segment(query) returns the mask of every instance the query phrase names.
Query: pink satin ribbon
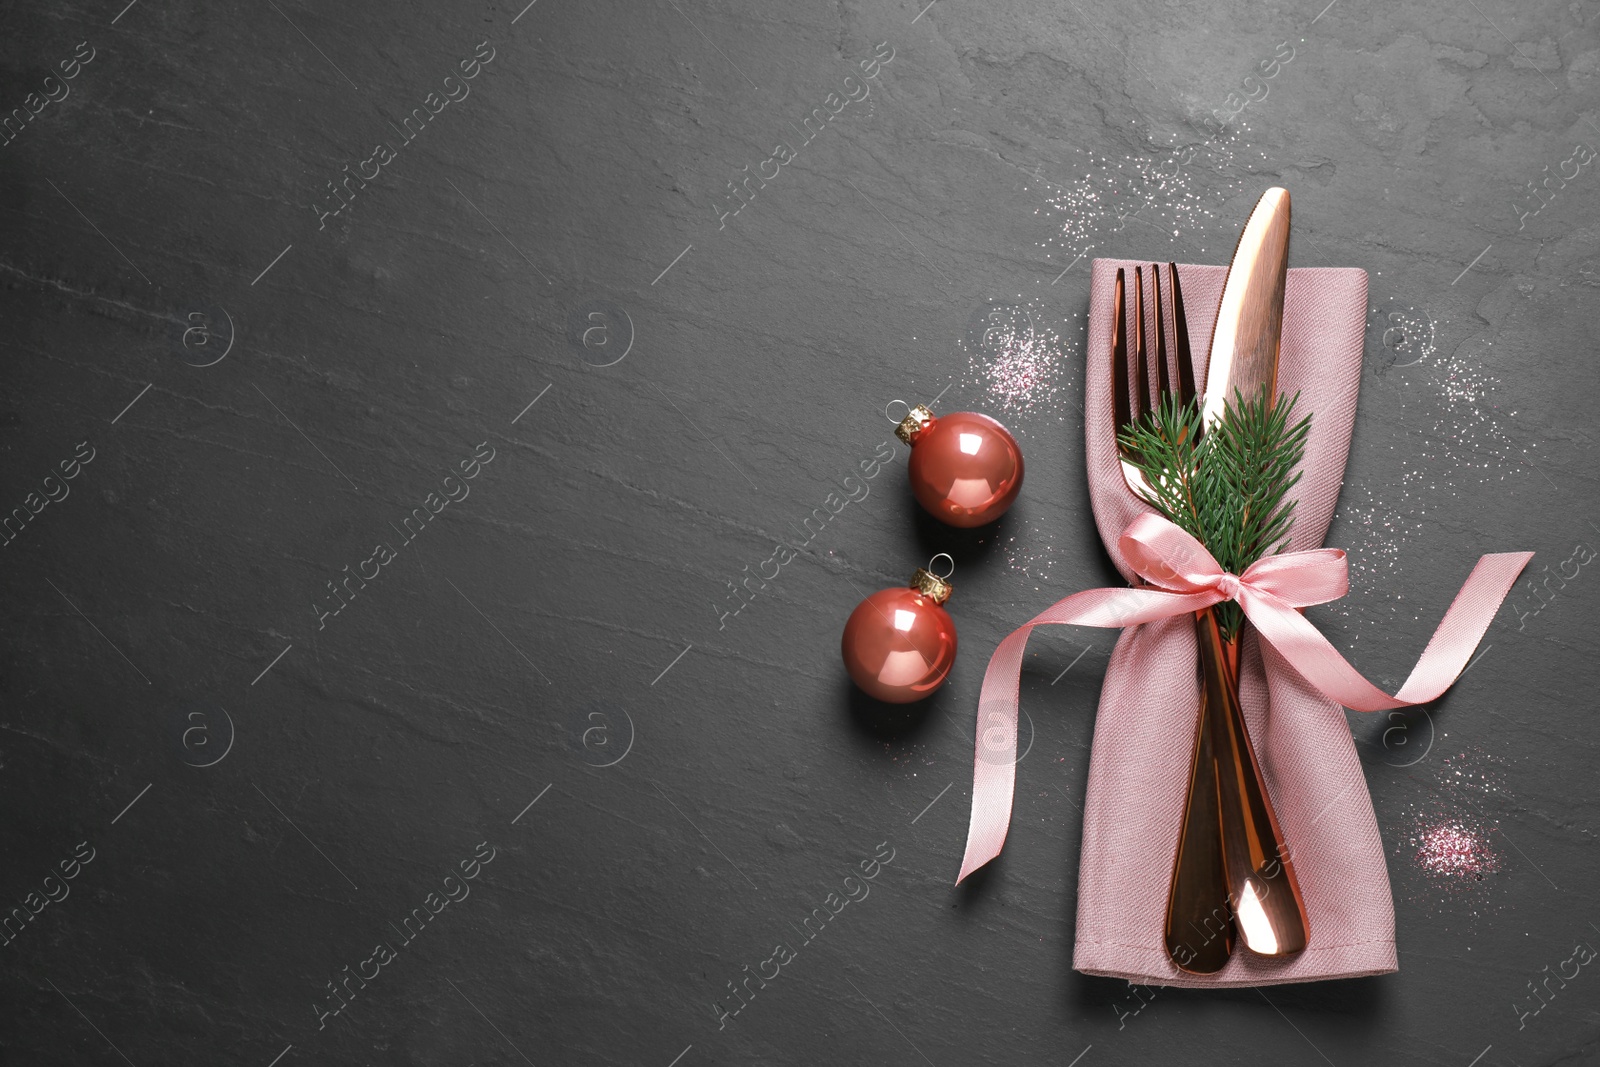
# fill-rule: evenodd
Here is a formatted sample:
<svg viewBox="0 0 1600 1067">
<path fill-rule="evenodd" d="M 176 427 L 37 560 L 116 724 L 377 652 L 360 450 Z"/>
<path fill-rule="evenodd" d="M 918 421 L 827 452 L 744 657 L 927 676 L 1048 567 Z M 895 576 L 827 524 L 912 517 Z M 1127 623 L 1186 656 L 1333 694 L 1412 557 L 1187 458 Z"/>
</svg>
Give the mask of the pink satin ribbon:
<svg viewBox="0 0 1600 1067">
<path fill-rule="evenodd" d="M 1441 696 L 1461 673 L 1517 577 L 1533 554 L 1525 551 L 1481 556 L 1398 694 L 1391 697 L 1365 679 L 1297 609 L 1340 599 L 1348 591 L 1347 562 L 1343 549 L 1323 549 L 1282 553 L 1261 559 L 1236 576 L 1225 572 L 1202 543 L 1163 517 L 1146 513 L 1132 522 L 1119 538 L 1119 547 L 1130 567 L 1151 586 L 1085 590 L 1061 600 L 1007 636 L 991 657 L 981 690 L 975 753 L 973 798 L 965 856 L 957 883 L 998 855 L 1006 839 L 1014 793 L 1020 670 L 1027 639 L 1035 625 L 1060 624 L 1121 628 L 1193 612 L 1229 600 L 1236 600 L 1261 637 L 1324 696 L 1356 711 L 1375 711 L 1427 703 Z"/>
</svg>

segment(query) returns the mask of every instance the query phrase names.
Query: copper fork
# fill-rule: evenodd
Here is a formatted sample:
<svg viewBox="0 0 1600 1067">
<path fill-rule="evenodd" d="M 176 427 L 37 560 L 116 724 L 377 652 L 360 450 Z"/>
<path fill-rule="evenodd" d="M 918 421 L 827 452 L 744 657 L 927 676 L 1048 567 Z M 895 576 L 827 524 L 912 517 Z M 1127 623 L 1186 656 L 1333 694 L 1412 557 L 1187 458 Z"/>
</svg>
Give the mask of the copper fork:
<svg viewBox="0 0 1600 1067">
<path fill-rule="evenodd" d="M 1164 936 L 1169 954 L 1182 969 L 1195 973 L 1213 973 L 1225 966 L 1234 948 L 1235 934 L 1222 841 L 1215 733 L 1210 724 L 1213 701 L 1201 697 L 1184 809 L 1171 878 Z M 1143 268 L 1134 268 L 1132 368 L 1126 326 L 1125 270 L 1118 268 L 1114 292 L 1112 347 L 1112 386 L 1115 428 L 1120 435 L 1175 392 L 1179 404 L 1192 403 L 1197 392 L 1177 265 L 1168 263 L 1176 373 L 1168 365 L 1166 321 L 1159 266 L 1151 264 L 1155 328 L 1154 349 L 1147 346 Z M 1130 490 L 1142 499 L 1153 495 L 1143 473 L 1123 456 L 1118 442 L 1123 476 Z"/>
<path fill-rule="evenodd" d="M 1276 957 L 1300 951 L 1307 941 L 1304 905 L 1237 698 L 1239 635 L 1224 638 L 1213 608 L 1196 613 L 1201 695 L 1187 794 L 1169 894 L 1165 938 L 1169 954 L 1181 970 L 1211 974 L 1225 966 L 1236 940 L 1236 919 L 1246 924 L 1246 941 L 1251 950 Z M 1171 395 L 1184 405 L 1195 399 L 1193 366 L 1176 264 L 1168 264 L 1176 374 L 1170 373 L 1165 338 L 1167 324 L 1158 267 L 1151 265 L 1154 312 L 1154 349 L 1146 345 L 1143 268 L 1135 268 L 1132 382 L 1125 324 L 1125 271 L 1117 271 L 1112 345 L 1114 412 L 1119 432 L 1139 420 Z M 1122 457 L 1122 470 L 1130 490 L 1143 498 L 1153 495 L 1143 473 Z"/>
</svg>

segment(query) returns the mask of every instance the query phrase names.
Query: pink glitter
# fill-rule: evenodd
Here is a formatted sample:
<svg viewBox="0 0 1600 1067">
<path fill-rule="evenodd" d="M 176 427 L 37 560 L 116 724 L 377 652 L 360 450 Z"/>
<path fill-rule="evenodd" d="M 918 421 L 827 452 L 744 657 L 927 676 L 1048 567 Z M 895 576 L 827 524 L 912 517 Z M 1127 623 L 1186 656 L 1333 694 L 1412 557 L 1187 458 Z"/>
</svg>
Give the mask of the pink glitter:
<svg viewBox="0 0 1600 1067">
<path fill-rule="evenodd" d="M 1061 391 L 1060 378 L 1064 363 L 1061 339 L 1054 329 L 1035 322 L 1032 310 L 1024 305 L 990 301 L 969 326 L 968 348 L 970 377 L 985 390 L 992 404 L 1009 413 L 1030 413 L 1048 406 Z"/>
<path fill-rule="evenodd" d="M 1479 881 L 1484 874 L 1497 872 L 1500 868 L 1499 855 L 1487 844 L 1487 835 L 1480 835 L 1459 822 L 1445 822 L 1425 830 L 1413 841 L 1418 847 L 1415 858 L 1419 866 L 1427 873 L 1449 879 L 1464 880 L 1471 878 Z"/>
</svg>

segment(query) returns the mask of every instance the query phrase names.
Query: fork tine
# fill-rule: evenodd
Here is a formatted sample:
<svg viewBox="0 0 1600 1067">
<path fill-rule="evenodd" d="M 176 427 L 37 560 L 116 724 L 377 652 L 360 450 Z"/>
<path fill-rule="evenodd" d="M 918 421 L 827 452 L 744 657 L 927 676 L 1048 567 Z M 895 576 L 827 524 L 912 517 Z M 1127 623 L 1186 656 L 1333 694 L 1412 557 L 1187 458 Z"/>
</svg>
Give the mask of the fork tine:
<svg viewBox="0 0 1600 1067">
<path fill-rule="evenodd" d="M 1150 409 L 1150 403 L 1143 298 L 1143 281 L 1142 268 L 1135 267 L 1134 327 L 1134 358 L 1136 370 L 1136 385 L 1134 403 L 1134 418 L 1141 419 Z"/>
<path fill-rule="evenodd" d="M 1152 277 L 1154 297 L 1154 308 L 1155 340 L 1154 357 L 1157 369 L 1158 389 L 1158 396 L 1163 402 L 1171 390 L 1170 376 L 1165 338 L 1166 329 L 1161 287 L 1159 266 L 1152 263 Z"/>
<path fill-rule="evenodd" d="M 1169 262 L 1170 286 L 1173 311 L 1175 351 L 1180 402 L 1186 405 L 1195 399 L 1196 391 L 1194 370 L 1183 302 L 1176 264 Z"/>
<path fill-rule="evenodd" d="M 1128 356 L 1126 329 L 1124 319 L 1125 295 L 1125 269 L 1118 268 L 1115 281 L 1112 331 L 1112 387 L 1114 410 L 1114 428 L 1119 434 L 1130 422 Z"/>
</svg>

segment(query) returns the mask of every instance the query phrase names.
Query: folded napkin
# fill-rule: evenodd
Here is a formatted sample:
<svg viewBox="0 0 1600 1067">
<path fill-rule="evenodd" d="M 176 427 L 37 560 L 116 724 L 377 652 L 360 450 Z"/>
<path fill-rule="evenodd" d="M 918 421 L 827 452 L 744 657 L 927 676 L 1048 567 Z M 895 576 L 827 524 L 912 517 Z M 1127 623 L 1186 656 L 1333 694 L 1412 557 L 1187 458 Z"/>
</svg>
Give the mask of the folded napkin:
<svg viewBox="0 0 1600 1067">
<path fill-rule="evenodd" d="M 1396 971 L 1393 906 L 1383 848 L 1363 772 L 1341 707 L 1320 694 L 1251 631 L 1242 646 L 1240 694 L 1248 727 L 1298 876 L 1308 915 L 1309 945 L 1293 958 L 1269 959 L 1239 948 L 1226 967 L 1212 975 L 1189 975 L 1174 966 L 1163 943 L 1167 898 L 1186 791 L 1199 699 L 1194 628 L 1188 616 L 1127 628 L 1117 642 L 1104 680 L 1089 769 L 1080 860 L 1075 970 L 1152 985 L 1249 986 L 1366 976 Z M 1288 271 L 1278 385 L 1281 392 L 1300 395 L 1296 413 L 1312 415 L 1290 549 L 1320 548 L 1337 503 L 1355 415 L 1367 311 L 1367 277 L 1361 269 L 1300 268 Z M 1092 266 L 1086 382 L 1086 459 L 1095 521 L 1111 558 L 1126 579 L 1134 575 L 1118 548 L 1118 538 L 1133 520 L 1154 510 L 1135 497 L 1123 481 L 1114 441 L 1109 369 L 1112 304 L 1116 270 L 1126 267 L 1130 283 L 1135 261 L 1096 259 Z M 1223 266 L 1179 265 L 1198 382 L 1204 382 L 1209 342 L 1226 274 Z"/>
</svg>

